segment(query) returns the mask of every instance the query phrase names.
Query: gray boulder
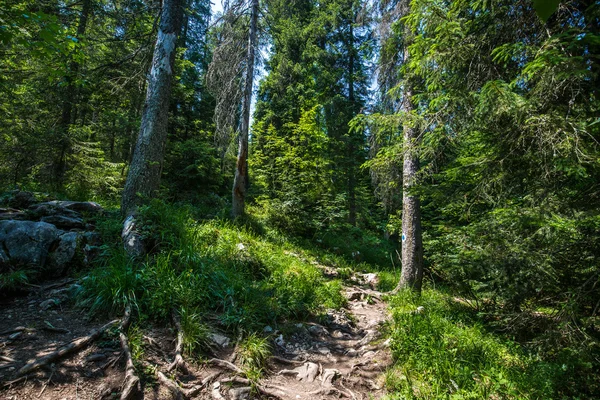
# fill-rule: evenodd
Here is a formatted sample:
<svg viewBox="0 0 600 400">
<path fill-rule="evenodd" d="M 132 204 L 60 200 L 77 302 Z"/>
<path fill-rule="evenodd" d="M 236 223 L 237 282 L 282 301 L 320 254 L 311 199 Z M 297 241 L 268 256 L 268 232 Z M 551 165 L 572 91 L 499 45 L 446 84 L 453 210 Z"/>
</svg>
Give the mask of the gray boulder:
<svg viewBox="0 0 600 400">
<path fill-rule="evenodd" d="M 102 206 L 97 203 L 93 202 L 86 202 L 66 201 L 62 201 L 56 200 L 38 204 L 37 206 L 48 206 L 66 209 L 76 212 L 81 213 L 99 213 L 103 211 Z"/>
<path fill-rule="evenodd" d="M 59 275 L 63 274 L 71 262 L 74 261 L 77 250 L 79 246 L 80 238 L 80 234 L 76 232 L 67 232 L 59 236 L 58 241 L 59 239 L 58 246 L 50 253 L 49 260 L 49 266 Z"/>
<path fill-rule="evenodd" d="M 61 229 L 81 229 L 85 228 L 85 224 L 83 219 L 77 217 L 61 215 L 47 215 L 49 216 L 42 217 L 40 221 L 45 222 L 52 224 Z"/>
<path fill-rule="evenodd" d="M 22 221 L 12 220 L 0 221 L 0 248 L 2 248 L 6 259 L 13 263 L 42 267 L 46 264 L 46 260 L 53 244 L 57 240 L 60 231 L 53 225 L 45 222 Z"/>
</svg>

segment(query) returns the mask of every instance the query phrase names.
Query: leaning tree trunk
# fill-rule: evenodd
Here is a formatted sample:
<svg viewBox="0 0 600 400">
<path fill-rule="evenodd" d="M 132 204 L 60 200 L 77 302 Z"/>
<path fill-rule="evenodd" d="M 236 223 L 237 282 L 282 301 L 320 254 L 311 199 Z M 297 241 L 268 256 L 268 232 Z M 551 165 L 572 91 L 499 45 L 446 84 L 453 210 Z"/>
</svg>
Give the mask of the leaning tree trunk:
<svg viewBox="0 0 600 400">
<path fill-rule="evenodd" d="M 247 56 L 247 65 L 245 81 L 244 94 L 242 106 L 242 119 L 239 140 L 238 154 L 232 194 L 232 218 L 241 217 L 244 213 L 246 192 L 248 184 L 248 145 L 250 110 L 250 106 L 252 94 L 254 71 L 255 50 L 257 38 L 257 22 L 259 7 L 259 0 L 252 0 Z"/>
<path fill-rule="evenodd" d="M 148 86 L 140 130 L 129 169 L 122 197 L 121 210 L 122 214 L 126 219 L 123 235 L 126 249 L 131 253 L 138 254 L 143 251 L 139 238 L 135 234 L 135 214 L 137 207 L 148 199 L 154 197 L 159 188 L 167 136 L 167 123 L 177 39 L 183 14 L 182 0 L 164 0 L 161 12 L 161 19 L 153 56 L 152 64 L 148 79 Z"/>
<path fill-rule="evenodd" d="M 408 288 L 420 293 L 422 284 L 423 266 L 423 251 L 420 206 L 420 197 L 413 192 L 417 182 L 417 175 L 419 168 L 418 148 L 419 138 L 417 130 L 408 121 L 403 127 L 404 156 L 403 161 L 403 199 L 402 222 L 402 271 L 398 289 Z M 412 101 L 412 89 L 409 81 L 405 87 L 403 105 L 404 111 L 408 116 L 414 108 Z M 408 52 L 405 45 L 404 62 L 408 61 Z"/>
</svg>

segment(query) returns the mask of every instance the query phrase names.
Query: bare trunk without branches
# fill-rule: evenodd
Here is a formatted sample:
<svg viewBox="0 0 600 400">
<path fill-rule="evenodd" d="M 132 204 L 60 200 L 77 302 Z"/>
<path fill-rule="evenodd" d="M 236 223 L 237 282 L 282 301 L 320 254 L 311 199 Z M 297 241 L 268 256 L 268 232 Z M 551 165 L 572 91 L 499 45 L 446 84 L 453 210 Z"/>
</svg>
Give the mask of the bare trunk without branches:
<svg viewBox="0 0 600 400">
<path fill-rule="evenodd" d="M 416 185 L 419 168 L 418 146 L 420 142 L 418 132 L 409 122 L 404 123 L 403 132 L 404 151 L 403 164 L 403 199 L 402 222 L 402 271 L 398 289 L 409 288 L 419 293 L 421 292 L 423 269 L 423 251 L 420 206 L 420 197 L 413 192 Z M 405 82 L 405 87 L 403 105 L 404 112 L 408 115 L 413 111 L 414 107 L 412 100 L 412 89 L 409 82 Z M 408 53 L 407 46 L 405 43 L 404 62 L 408 62 Z"/>
<path fill-rule="evenodd" d="M 244 215 L 246 193 L 248 182 L 248 144 L 250 113 L 254 72 L 255 50 L 257 39 L 257 23 L 259 8 L 259 0 L 252 0 L 247 56 L 247 63 L 242 110 L 242 116 L 241 127 L 239 135 L 239 144 L 235 175 L 232 193 L 232 218 Z"/>
</svg>

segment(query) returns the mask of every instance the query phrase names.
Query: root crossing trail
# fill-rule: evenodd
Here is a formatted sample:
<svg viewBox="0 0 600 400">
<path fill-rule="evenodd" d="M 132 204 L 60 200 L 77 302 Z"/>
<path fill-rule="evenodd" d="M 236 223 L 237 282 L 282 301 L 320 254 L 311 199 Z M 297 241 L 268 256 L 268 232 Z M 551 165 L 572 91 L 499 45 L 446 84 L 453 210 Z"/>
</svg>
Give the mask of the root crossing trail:
<svg viewBox="0 0 600 400">
<path fill-rule="evenodd" d="M 382 338 L 381 329 L 388 317 L 386 304 L 381 300 L 381 293 L 375 290 L 377 275 L 356 273 L 344 287 L 344 294 L 348 300 L 347 307 L 340 310 L 329 310 L 319 322 L 311 321 L 280 327 L 281 332 L 267 326 L 263 332 L 271 337 L 272 355 L 261 379 L 251 382 L 236 362 L 237 350 L 233 338 L 220 334 L 214 334 L 214 358 L 201 364 L 181 357 L 181 337 L 177 319 L 172 327 L 148 327 L 143 330 L 143 358 L 137 362 L 136 369 L 142 384 L 142 392 L 132 393 L 127 398 L 154 399 L 201 399 L 224 400 L 261 399 L 376 399 L 383 396 L 383 373 L 392 362 L 387 342 Z M 107 323 L 102 321 L 81 321 L 81 312 L 66 301 L 69 285 L 78 285 L 72 282 L 34 291 L 26 298 L 18 298 L 0 305 L 5 323 L 4 332 L 0 333 L 0 400 L 45 399 L 51 400 L 90 399 L 97 400 L 119 398 L 126 391 L 127 373 L 132 373 L 129 357 L 114 340 L 89 338 L 90 344 L 27 374 L 19 374 L 19 368 L 82 338 Z M 321 266 L 325 276 L 336 277 L 336 270 Z"/>
</svg>

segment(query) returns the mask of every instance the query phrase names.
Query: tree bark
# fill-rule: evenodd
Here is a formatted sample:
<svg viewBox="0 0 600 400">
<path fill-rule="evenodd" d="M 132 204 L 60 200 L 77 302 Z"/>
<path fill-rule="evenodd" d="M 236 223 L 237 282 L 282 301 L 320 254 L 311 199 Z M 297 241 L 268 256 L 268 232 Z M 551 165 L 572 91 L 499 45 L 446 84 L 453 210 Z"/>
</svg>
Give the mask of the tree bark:
<svg viewBox="0 0 600 400">
<path fill-rule="evenodd" d="M 148 85 L 140 132 L 137 139 L 122 198 L 121 211 L 124 217 L 133 215 L 137 207 L 149 198 L 153 198 L 159 188 L 164 156 L 164 149 L 167 137 L 167 122 L 177 39 L 183 14 L 182 0 L 164 0 L 161 12 L 161 19 L 152 61 L 152 65 L 148 78 Z"/>
<path fill-rule="evenodd" d="M 417 130 L 408 121 L 403 127 L 404 154 L 403 159 L 403 199 L 402 222 L 402 270 L 398 289 L 408 288 L 420 293 L 422 285 L 423 265 L 423 251 L 420 206 L 420 198 L 412 192 L 417 183 L 417 176 L 419 168 L 418 146 L 420 141 Z M 412 100 L 412 88 L 408 79 L 405 83 L 403 106 L 404 111 L 407 115 L 413 111 L 414 107 Z M 404 63 L 408 61 L 408 50 L 405 44 L 404 57 Z"/>
<path fill-rule="evenodd" d="M 249 130 L 250 110 L 254 73 L 255 50 L 257 38 L 257 23 L 259 8 L 259 0 L 252 0 L 247 57 L 247 65 L 245 81 L 244 94 L 242 106 L 242 120 L 239 138 L 238 154 L 232 194 L 232 219 L 244 215 L 246 193 L 248 185 L 248 142 Z"/>
</svg>

